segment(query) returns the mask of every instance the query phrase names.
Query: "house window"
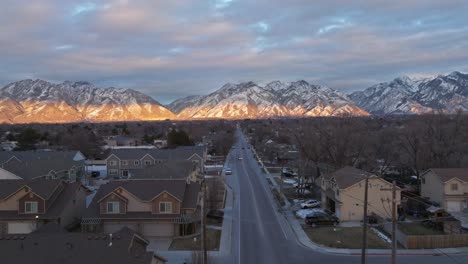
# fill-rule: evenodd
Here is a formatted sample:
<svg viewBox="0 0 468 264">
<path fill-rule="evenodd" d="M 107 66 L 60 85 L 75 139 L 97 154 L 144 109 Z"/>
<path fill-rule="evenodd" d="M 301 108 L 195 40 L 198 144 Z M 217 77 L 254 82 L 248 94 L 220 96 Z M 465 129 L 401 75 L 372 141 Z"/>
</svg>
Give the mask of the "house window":
<svg viewBox="0 0 468 264">
<path fill-rule="evenodd" d="M 116 201 L 110 201 L 112 202 L 107 202 L 107 213 L 112 214 L 116 214 L 120 213 L 120 203 Z"/>
<path fill-rule="evenodd" d="M 25 213 L 37 213 L 38 211 L 38 202 L 34 201 L 27 201 L 29 202 L 25 202 Z"/>
<path fill-rule="evenodd" d="M 160 213 L 172 213 L 172 202 L 160 202 L 159 206 L 160 208 Z"/>
<path fill-rule="evenodd" d="M 134 163 L 134 165 L 138 165 L 136 166 L 140 165 L 140 161 L 139 160 L 135 160 Z"/>
<path fill-rule="evenodd" d="M 451 190 L 453 191 L 457 191 L 458 189 L 458 184 L 456 183 L 452 183 L 451 186 Z"/>
<path fill-rule="evenodd" d="M 153 163 L 149 160 L 145 160 L 144 163 L 146 165 L 150 165 Z"/>
<path fill-rule="evenodd" d="M 125 161 L 121 161 L 121 165 L 123 166 L 127 166 L 128 165 L 128 161 L 124 160 Z"/>
<path fill-rule="evenodd" d="M 109 162 L 109 165 L 112 166 L 117 166 L 117 161 L 113 160 Z"/>
<path fill-rule="evenodd" d="M 339 189 L 336 190 L 336 195 L 339 196 Z"/>
<path fill-rule="evenodd" d="M 129 176 L 129 171 L 127 170 L 122 170 L 122 176 L 127 177 Z"/>
<path fill-rule="evenodd" d="M 425 184 L 425 178 L 422 178 L 421 180 L 422 184 Z"/>
<path fill-rule="evenodd" d="M 117 175 L 118 174 L 118 170 L 116 169 L 110 169 L 109 171 L 109 175 Z"/>
</svg>

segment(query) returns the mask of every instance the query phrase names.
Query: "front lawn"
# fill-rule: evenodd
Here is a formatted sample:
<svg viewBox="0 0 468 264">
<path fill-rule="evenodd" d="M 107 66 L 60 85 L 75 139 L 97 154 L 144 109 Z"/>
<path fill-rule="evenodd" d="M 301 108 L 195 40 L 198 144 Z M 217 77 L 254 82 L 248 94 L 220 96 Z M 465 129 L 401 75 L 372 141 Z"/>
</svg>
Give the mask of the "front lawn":
<svg viewBox="0 0 468 264">
<path fill-rule="evenodd" d="M 187 238 L 178 238 L 173 240 L 168 250 L 201 250 L 201 234 L 196 236 Z M 206 229 L 206 235 L 207 239 L 206 244 L 207 250 L 211 251 L 215 251 L 219 250 L 221 234 L 221 230 L 210 229 Z"/>
<path fill-rule="evenodd" d="M 345 248 L 358 249 L 362 248 L 362 227 L 332 227 L 324 226 L 312 228 L 312 227 L 306 225 L 302 225 L 304 230 L 310 239 L 314 242 L 328 247 L 339 248 Z M 387 249 L 391 247 L 391 244 L 385 241 L 381 238 L 373 231 L 369 228 L 367 232 L 367 238 L 368 248 L 373 249 Z"/>
</svg>

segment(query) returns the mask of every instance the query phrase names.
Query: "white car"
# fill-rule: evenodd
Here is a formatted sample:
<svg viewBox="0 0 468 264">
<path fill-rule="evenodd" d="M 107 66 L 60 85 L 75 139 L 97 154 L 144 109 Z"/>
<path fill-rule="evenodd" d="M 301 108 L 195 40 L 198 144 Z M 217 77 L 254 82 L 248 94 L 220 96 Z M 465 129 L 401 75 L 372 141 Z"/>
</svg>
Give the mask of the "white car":
<svg viewBox="0 0 468 264">
<path fill-rule="evenodd" d="M 243 157 L 239 157 L 238 160 L 243 160 Z"/>
<path fill-rule="evenodd" d="M 319 207 L 321 203 L 319 203 L 321 202 L 313 199 L 309 199 L 311 200 L 308 200 L 300 204 L 301 209 L 314 208 Z"/>
<path fill-rule="evenodd" d="M 230 168 L 226 168 L 225 170 L 225 174 L 227 175 L 231 175 L 232 174 L 232 170 Z"/>
</svg>

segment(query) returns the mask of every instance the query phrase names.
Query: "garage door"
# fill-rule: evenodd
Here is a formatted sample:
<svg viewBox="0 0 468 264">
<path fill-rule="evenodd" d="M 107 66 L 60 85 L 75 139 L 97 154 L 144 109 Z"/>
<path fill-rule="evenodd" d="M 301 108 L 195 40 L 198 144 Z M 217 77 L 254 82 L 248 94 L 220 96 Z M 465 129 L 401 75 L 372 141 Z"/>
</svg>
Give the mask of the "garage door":
<svg viewBox="0 0 468 264">
<path fill-rule="evenodd" d="M 8 233 L 11 234 L 26 234 L 30 233 L 36 229 L 36 223 L 26 222 L 11 222 L 9 223 L 8 224 Z"/>
<path fill-rule="evenodd" d="M 143 226 L 142 232 L 144 236 L 149 237 L 170 237 L 174 236 L 174 224 L 170 223 L 160 223 L 156 224 L 152 223 L 144 223 Z"/>
<path fill-rule="evenodd" d="M 138 231 L 137 226 L 136 224 L 117 223 L 105 223 L 104 226 L 104 232 L 107 233 L 115 233 L 121 230 L 125 226 L 135 231 Z"/>
<path fill-rule="evenodd" d="M 460 212 L 461 210 L 461 202 L 459 201 L 447 201 L 447 211 L 450 212 Z"/>
</svg>

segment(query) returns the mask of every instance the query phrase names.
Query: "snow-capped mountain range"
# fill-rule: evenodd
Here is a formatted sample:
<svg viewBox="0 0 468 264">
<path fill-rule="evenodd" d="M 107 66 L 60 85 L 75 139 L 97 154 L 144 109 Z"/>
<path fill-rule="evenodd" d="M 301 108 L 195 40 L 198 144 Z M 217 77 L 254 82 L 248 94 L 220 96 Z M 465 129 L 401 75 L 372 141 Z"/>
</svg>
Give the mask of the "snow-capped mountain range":
<svg viewBox="0 0 468 264">
<path fill-rule="evenodd" d="M 0 122 L 9 123 L 28 123 L 35 122 L 48 123 L 79 122 L 86 121 L 95 122 L 137 120 L 156 120 L 174 118 L 175 115 L 150 97 L 140 92 L 131 89 L 99 88 L 87 82 L 67 82 L 56 84 L 41 80 L 24 80 L 4 86 L 0 91 Z"/>
<path fill-rule="evenodd" d="M 274 81 L 262 86 L 252 82 L 245 82 L 237 84 L 226 84 L 216 91 L 204 96 L 200 95 L 178 99 L 165 107 L 149 96 L 131 89 L 99 88 L 87 82 L 65 82 L 56 84 L 41 80 L 23 80 L 9 84 L 0 89 L 0 123 L 24 123 L 39 122 L 44 123 L 128 121 L 175 119 L 201 119 L 224 118 L 228 119 L 290 117 L 339 116 L 347 115 L 362 116 L 373 114 L 420 114 L 441 111 L 445 113 L 454 113 L 460 110 L 468 112 L 468 74 L 453 72 L 447 75 L 440 75 L 429 78 L 421 78 L 399 77 L 390 82 L 377 84 L 364 90 L 347 95 L 325 86 L 311 84 L 305 81 L 288 82 Z"/>
<path fill-rule="evenodd" d="M 229 119 L 240 118 L 294 117 L 329 116 L 356 115 L 368 115 L 368 113 L 354 104 L 347 96 L 339 92 L 324 86 L 314 85 L 310 84 L 305 81 L 300 81 L 288 83 L 284 83 L 279 81 L 274 81 L 262 87 L 254 82 L 246 82 L 238 84 L 226 84 L 218 90 L 208 95 L 204 96 L 189 97 L 177 100 L 166 106 L 176 113 L 179 118 L 184 119 L 196 119 L 225 118 Z"/>
<path fill-rule="evenodd" d="M 397 78 L 390 82 L 377 84 L 362 91 L 355 92 L 349 95 L 349 96 L 356 104 L 372 114 L 420 114 L 441 111 L 445 113 L 454 113 L 460 110 L 466 112 L 468 111 L 468 75 L 456 71 L 446 75 L 440 75 L 428 78 L 411 78 L 406 76 Z"/>
</svg>

